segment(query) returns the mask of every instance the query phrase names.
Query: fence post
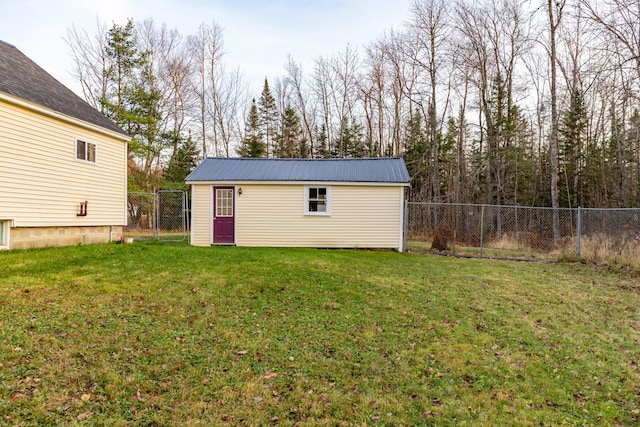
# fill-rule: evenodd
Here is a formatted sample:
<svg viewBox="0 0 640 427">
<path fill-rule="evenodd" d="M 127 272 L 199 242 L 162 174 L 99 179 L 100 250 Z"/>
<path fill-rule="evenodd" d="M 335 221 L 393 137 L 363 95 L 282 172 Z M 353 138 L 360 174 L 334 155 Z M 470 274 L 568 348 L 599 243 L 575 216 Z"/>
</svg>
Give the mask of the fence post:
<svg viewBox="0 0 640 427">
<path fill-rule="evenodd" d="M 152 207 L 152 224 L 154 240 L 158 240 L 158 220 L 157 216 L 158 212 L 158 200 L 156 196 L 156 190 L 154 186 L 153 190 Z"/>
<path fill-rule="evenodd" d="M 183 219 L 183 226 L 186 234 L 186 231 L 191 229 L 190 228 L 189 224 L 190 218 L 188 218 L 189 216 L 189 211 L 187 191 L 183 192 L 182 201 L 183 207 L 182 211 Z"/>
<path fill-rule="evenodd" d="M 582 211 L 580 206 L 578 206 L 577 211 L 577 226 L 576 224 L 577 229 L 576 236 L 577 234 L 576 253 L 577 257 L 580 258 L 581 254 L 581 232 L 582 220 L 581 215 Z"/>
<path fill-rule="evenodd" d="M 483 256 L 483 237 L 484 211 L 485 205 L 482 205 L 481 208 L 480 227 L 480 253 L 481 259 Z"/>
<path fill-rule="evenodd" d="M 405 199 L 404 204 L 403 221 L 404 219 L 403 228 L 403 245 L 402 252 L 408 252 L 408 220 L 409 216 L 408 209 L 408 201 L 406 200 Z"/>
</svg>

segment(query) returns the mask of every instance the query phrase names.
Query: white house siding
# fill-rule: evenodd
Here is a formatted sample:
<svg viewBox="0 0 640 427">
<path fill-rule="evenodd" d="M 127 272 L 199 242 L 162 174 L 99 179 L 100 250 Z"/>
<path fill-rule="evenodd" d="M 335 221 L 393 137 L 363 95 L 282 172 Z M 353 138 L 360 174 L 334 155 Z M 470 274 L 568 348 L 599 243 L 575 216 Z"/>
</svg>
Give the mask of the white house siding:
<svg viewBox="0 0 640 427">
<path fill-rule="evenodd" d="M 331 185 L 331 216 L 304 216 L 304 185 L 241 185 L 243 194 L 236 197 L 236 244 L 240 246 L 272 246 L 346 248 L 401 248 L 401 217 L 402 193 L 400 186 Z"/>
<path fill-rule="evenodd" d="M 0 100 L 0 219 L 12 219 L 12 227 L 58 227 L 121 226 L 126 224 L 127 149 L 124 141 L 87 128 L 55 119 Z M 97 144 L 97 163 L 86 163 L 76 161 L 76 138 Z M 87 216 L 78 217 L 80 203 L 87 201 L 88 205 Z"/>
<path fill-rule="evenodd" d="M 192 185 L 192 202 L 191 244 L 195 246 L 207 246 L 211 245 L 212 227 L 212 185 Z"/>
</svg>

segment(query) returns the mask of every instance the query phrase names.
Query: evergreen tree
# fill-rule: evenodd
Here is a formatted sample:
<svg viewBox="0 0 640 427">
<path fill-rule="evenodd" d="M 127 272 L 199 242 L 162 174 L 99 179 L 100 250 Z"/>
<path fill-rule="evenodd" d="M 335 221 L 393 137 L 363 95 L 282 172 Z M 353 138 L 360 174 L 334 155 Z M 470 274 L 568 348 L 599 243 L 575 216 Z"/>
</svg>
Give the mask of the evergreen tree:
<svg viewBox="0 0 640 427">
<path fill-rule="evenodd" d="M 346 141 L 346 156 L 352 158 L 361 158 L 366 156 L 368 151 L 367 150 L 364 141 L 364 137 L 363 130 L 362 126 L 353 120 L 347 130 L 348 134 L 348 138 Z"/>
<path fill-rule="evenodd" d="M 153 188 L 157 179 L 157 169 L 162 151 L 170 146 L 162 135 L 161 125 L 163 118 L 161 96 L 157 79 L 149 59 L 149 52 L 142 52 L 138 49 L 134 24 L 130 18 L 124 26 L 115 24 L 108 30 L 106 52 L 112 65 L 105 72 L 105 81 L 107 88 L 100 102 L 104 114 L 113 120 L 133 137 L 128 146 L 130 155 L 134 157 L 139 167 L 129 172 L 133 175 L 139 172 L 146 178 L 146 185 L 141 177 L 136 178 L 143 190 Z"/>
<path fill-rule="evenodd" d="M 258 109 L 254 98 L 245 123 L 245 136 L 237 152 L 241 157 L 265 157 L 266 153 L 266 147 L 264 142 Z"/>
<path fill-rule="evenodd" d="M 420 201 L 426 200 L 425 190 L 429 181 L 428 166 L 427 158 L 429 153 L 427 139 L 422 126 L 422 116 L 418 113 L 414 113 L 409 119 L 406 126 L 405 136 L 406 146 L 403 156 L 411 179 L 411 200 Z"/>
<path fill-rule="evenodd" d="M 331 152 L 328 146 L 328 137 L 326 128 L 324 124 L 322 124 L 316 138 L 315 156 L 317 158 L 331 158 Z"/>
<path fill-rule="evenodd" d="M 439 155 L 438 164 L 440 169 L 439 174 L 440 194 L 444 194 L 446 202 L 452 202 L 449 198 L 454 196 L 450 190 L 453 190 L 457 164 L 456 159 L 456 144 L 459 131 L 457 120 L 453 117 L 449 117 L 447 124 L 446 134 L 437 136 L 440 141 L 438 153 Z"/>
<path fill-rule="evenodd" d="M 331 153 L 331 157 L 338 158 L 357 158 L 364 157 L 366 152 L 363 137 L 362 127 L 354 121 L 350 123 L 348 118 L 346 116 L 341 119 L 339 134 L 337 138 L 333 141 Z"/>
<path fill-rule="evenodd" d="M 631 206 L 636 206 L 640 205 L 640 125 L 640 111 L 636 108 L 629 119 L 625 137 L 628 149 L 632 153 L 636 153 L 636 161 L 631 160 L 634 169 L 630 175 L 631 182 L 629 183 L 629 187 L 632 193 L 631 197 L 628 203 Z"/>
<path fill-rule="evenodd" d="M 106 55 L 110 58 L 112 65 L 104 71 L 108 87 L 103 97 L 100 101 L 102 112 L 125 130 L 130 133 L 130 121 L 127 112 L 127 106 L 125 102 L 125 94 L 132 84 L 136 70 L 142 61 L 137 48 L 133 20 L 129 19 L 126 25 L 122 26 L 115 24 L 109 29 L 107 39 Z"/>
<path fill-rule="evenodd" d="M 487 203 L 503 205 L 508 197 L 506 183 L 510 177 L 508 159 L 512 150 L 516 132 L 519 113 L 517 106 L 513 104 L 509 94 L 508 86 L 500 73 L 492 81 L 491 97 L 488 101 L 488 110 L 485 116 L 487 120 L 487 144 L 485 156 L 487 168 L 483 171 L 485 176 Z"/>
<path fill-rule="evenodd" d="M 275 141 L 277 133 L 277 126 L 279 115 L 275 99 L 272 94 L 269 87 L 268 80 L 265 78 L 264 86 L 258 103 L 260 121 L 260 125 L 262 129 L 266 145 L 266 154 L 268 158 L 272 155 L 275 148 Z"/>
<path fill-rule="evenodd" d="M 187 186 L 184 182 L 185 179 L 197 165 L 197 159 L 200 154 L 194 142 L 190 137 L 186 139 L 173 132 L 164 136 L 173 146 L 173 152 L 169 160 L 164 169 L 163 177 L 165 182 L 162 188 L 171 189 L 187 190 Z"/>
<path fill-rule="evenodd" d="M 581 179 L 583 156 L 584 135 L 586 131 L 587 123 L 587 114 L 582 91 L 576 88 L 571 95 L 570 104 L 568 111 L 562 115 L 559 127 L 559 157 L 560 192 L 561 203 L 569 207 L 576 207 L 583 204 L 581 189 Z"/>
<path fill-rule="evenodd" d="M 611 106 L 609 110 L 610 135 L 607 141 L 605 156 L 605 160 L 607 165 L 607 173 L 603 175 L 601 186 L 608 190 L 606 206 L 623 207 L 628 207 L 630 174 L 630 169 L 629 165 L 633 162 L 633 156 L 627 144 L 624 119 L 615 101 L 611 101 Z"/>
<path fill-rule="evenodd" d="M 172 139 L 162 135 L 161 124 L 163 117 L 161 103 L 161 95 L 154 75 L 146 56 L 142 56 L 141 68 L 136 77 L 125 90 L 125 99 L 127 106 L 126 119 L 128 123 L 129 131 L 133 138 L 129 145 L 131 153 L 141 160 L 143 169 L 146 173 L 150 173 L 154 165 L 159 162 L 162 151 L 170 147 Z"/>
<path fill-rule="evenodd" d="M 306 157 L 308 151 L 305 146 L 306 142 L 303 138 L 303 134 L 300 124 L 300 120 L 297 114 L 290 104 L 286 106 L 284 114 L 283 113 L 281 130 L 276 139 L 277 143 L 276 149 L 274 153 L 276 157 L 287 158 Z"/>
</svg>

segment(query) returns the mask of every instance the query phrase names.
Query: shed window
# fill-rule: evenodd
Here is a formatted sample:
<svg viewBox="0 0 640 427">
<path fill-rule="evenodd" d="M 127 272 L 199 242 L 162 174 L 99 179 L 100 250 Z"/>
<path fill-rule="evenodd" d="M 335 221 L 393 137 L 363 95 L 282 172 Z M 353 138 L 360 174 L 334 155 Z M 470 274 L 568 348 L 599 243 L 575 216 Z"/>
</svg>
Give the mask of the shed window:
<svg viewBox="0 0 640 427">
<path fill-rule="evenodd" d="M 78 160 L 90 162 L 95 163 L 96 161 L 96 144 L 77 139 L 76 142 L 76 159 Z"/>
<path fill-rule="evenodd" d="M 216 189 L 216 217 L 233 217 L 233 189 Z"/>
<path fill-rule="evenodd" d="M 305 187 L 305 215 L 311 215 L 326 216 L 330 215 L 330 201 L 331 187 Z"/>
</svg>

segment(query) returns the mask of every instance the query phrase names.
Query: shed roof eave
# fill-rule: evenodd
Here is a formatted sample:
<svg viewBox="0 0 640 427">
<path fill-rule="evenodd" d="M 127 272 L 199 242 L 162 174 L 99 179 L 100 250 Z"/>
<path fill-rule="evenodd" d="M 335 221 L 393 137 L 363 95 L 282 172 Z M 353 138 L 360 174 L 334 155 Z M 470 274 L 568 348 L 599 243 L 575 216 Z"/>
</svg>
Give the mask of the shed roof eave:
<svg viewBox="0 0 640 427">
<path fill-rule="evenodd" d="M 355 186 L 359 186 L 410 187 L 410 182 L 388 182 L 366 181 L 332 181 L 328 180 L 318 181 L 261 181 L 239 180 L 188 180 L 184 182 L 189 185 L 337 185 L 346 186 L 350 185 Z"/>
</svg>

